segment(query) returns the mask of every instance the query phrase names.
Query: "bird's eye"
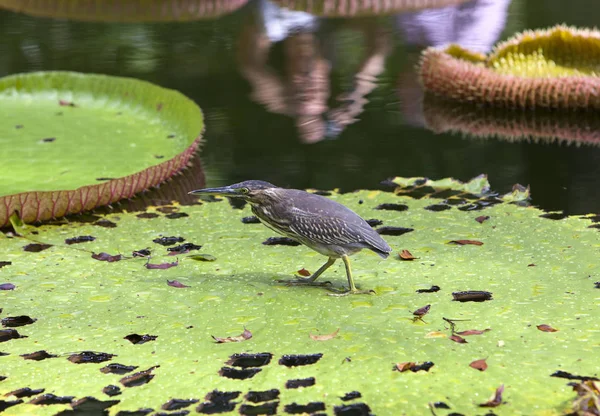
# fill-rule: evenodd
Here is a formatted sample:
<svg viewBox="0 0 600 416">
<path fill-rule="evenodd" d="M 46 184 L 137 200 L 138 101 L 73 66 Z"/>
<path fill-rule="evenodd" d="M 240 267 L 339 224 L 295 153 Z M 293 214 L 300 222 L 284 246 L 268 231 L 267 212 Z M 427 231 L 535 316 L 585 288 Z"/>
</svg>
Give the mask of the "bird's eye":
<svg viewBox="0 0 600 416">
<path fill-rule="evenodd" d="M 247 188 L 241 188 L 240 191 L 242 194 L 247 194 L 249 193 L 249 189 Z"/>
</svg>

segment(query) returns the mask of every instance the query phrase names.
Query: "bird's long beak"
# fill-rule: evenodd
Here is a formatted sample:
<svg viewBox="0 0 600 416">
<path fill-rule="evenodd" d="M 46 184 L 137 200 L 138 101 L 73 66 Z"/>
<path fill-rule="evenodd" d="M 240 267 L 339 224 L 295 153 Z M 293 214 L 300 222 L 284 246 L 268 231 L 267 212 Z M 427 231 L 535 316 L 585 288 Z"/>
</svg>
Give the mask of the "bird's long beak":
<svg viewBox="0 0 600 416">
<path fill-rule="evenodd" d="M 226 187 L 207 188 L 195 190 L 188 192 L 188 194 L 199 195 L 217 195 L 234 197 L 236 196 L 240 196 L 238 189 L 232 188 L 229 186 L 224 186 Z"/>
</svg>

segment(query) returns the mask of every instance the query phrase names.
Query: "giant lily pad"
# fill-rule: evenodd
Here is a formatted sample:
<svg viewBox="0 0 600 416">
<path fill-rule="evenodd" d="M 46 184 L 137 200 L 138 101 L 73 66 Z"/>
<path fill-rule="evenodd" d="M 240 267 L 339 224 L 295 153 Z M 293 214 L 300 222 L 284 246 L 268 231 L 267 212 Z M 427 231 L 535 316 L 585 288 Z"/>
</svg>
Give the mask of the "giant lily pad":
<svg viewBox="0 0 600 416">
<path fill-rule="evenodd" d="M 466 50 L 455 44 L 444 48 L 431 47 L 423 52 L 420 68 L 420 77 L 426 91 L 441 97 L 460 102 L 471 102 L 509 108 L 535 108 L 600 110 L 600 67 L 597 60 L 600 55 L 600 31 L 557 26 L 547 30 L 527 31 L 497 45 L 492 53 L 487 56 Z"/>
<path fill-rule="evenodd" d="M 198 146 L 203 128 L 203 119 L 200 109 L 190 100 L 178 92 L 133 79 L 65 72 L 40 72 L 0 78 L 0 111 L 4 117 L 0 128 L 0 144 L 5 155 L 0 166 L 0 226 L 6 225 L 10 216 L 16 212 L 26 222 L 44 220 L 90 209 L 128 198 L 150 187 L 158 185 L 184 168 Z"/>
<path fill-rule="evenodd" d="M 368 191 L 330 195 L 367 218 L 384 221 L 379 227 L 395 253 L 385 261 L 367 251 L 353 257 L 355 280 L 360 287 L 374 289 L 378 294 L 339 298 L 327 296 L 324 288 L 289 287 L 277 282 L 305 269 L 315 271 L 324 261 L 324 257 L 304 247 L 260 244 L 274 234 L 262 225 L 240 220 L 251 212 L 233 208 L 225 200 L 188 207 L 153 207 L 144 213 L 107 215 L 114 228 L 74 223 L 21 230 L 23 237 L 0 239 L 1 261 L 11 262 L 0 269 L 1 281 L 16 286 L 2 293 L 2 322 L 10 325 L 3 330 L 1 342 L 0 387 L 7 413 L 49 415 L 81 405 L 82 398 L 93 397 L 112 414 L 149 408 L 160 412 L 178 405 L 204 413 L 217 410 L 258 415 L 256 405 L 273 410 L 270 414 L 325 412 L 331 414 L 424 415 L 431 405 L 436 414 L 484 414 L 481 404 L 496 405 L 493 414 L 563 415 L 576 397 L 565 377 L 600 377 L 597 357 L 600 351 L 597 313 L 600 291 L 593 286 L 598 279 L 600 237 L 587 218 L 552 219 L 539 209 L 507 203 L 489 193 L 482 178 L 455 189 L 457 182 L 397 178 L 393 181 L 421 191 L 416 200 L 399 188 L 394 192 Z M 452 292 L 491 291 L 482 302 L 454 302 Z M 338 287 L 345 283 L 343 264 L 336 264 L 321 277 Z M 187 242 L 202 248 L 169 256 L 167 249 Z M 393 226 L 414 229 L 398 236 L 385 235 Z M 69 245 L 64 239 L 89 235 L 96 239 Z M 501 386 L 505 386 L 500 400 L 489 400 Z M 396 255 L 404 249 L 412 253 L 412 260 Z M 197 253 L 214 261 L 198 261 Z"/>
</svg>

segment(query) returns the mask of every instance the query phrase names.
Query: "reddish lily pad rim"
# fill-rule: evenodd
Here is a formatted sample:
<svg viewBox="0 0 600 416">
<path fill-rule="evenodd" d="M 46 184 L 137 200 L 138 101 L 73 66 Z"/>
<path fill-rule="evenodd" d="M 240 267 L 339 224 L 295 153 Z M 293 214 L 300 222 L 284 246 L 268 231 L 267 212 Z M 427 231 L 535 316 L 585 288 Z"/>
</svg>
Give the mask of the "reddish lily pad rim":
<svg viewBox="0 0 600 416">
<path fill-rule="evenodd" d="M 177 108 L 183 108 L 195 117 L 187 127 L 190 143 L 184 150 L 168 160 L 135 173 L 99 184 L 83 186 L 73 190 L 41 191 L 31 191 L 8 195 L 0 196 L 0 228 L 9 225 L 11 215 L 16 213 L 24 223 L 38 222 L 91 210 L 98 207 L 111 204 L 123 199 L 130 198 L 142 191 L 159 185 L 188 166 L 192 157 L 201 144 L 204 127 L 202 111 L 195 103 L 179 92 L 160 87 L 151 83 L 130 78 L 114 77 L 95 74 L 85 74 L 63 71 L 49 71 L 14 75 L 0 79 L 0 91 L 7 85 L 13 83 L 21 88 L 30 89 L 27 80 L 35 81 L 46 76 L 57 80 L 56 88 L 61 89 L 69 88 L 69 80 L 79 80 L 83 77 L 112 79 L 117 81 L 134 83 L 141 89 L 150 89 L 154 92 L 163 92 L 166 99 L 176 103 Z"/>
</svg>

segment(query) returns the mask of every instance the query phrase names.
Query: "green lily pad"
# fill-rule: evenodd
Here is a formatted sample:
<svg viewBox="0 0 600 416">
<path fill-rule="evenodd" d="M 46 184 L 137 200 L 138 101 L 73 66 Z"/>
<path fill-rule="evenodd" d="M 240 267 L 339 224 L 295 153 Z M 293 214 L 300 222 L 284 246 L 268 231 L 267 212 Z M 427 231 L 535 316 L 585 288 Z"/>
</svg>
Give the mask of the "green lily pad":
<svg viewBox="0 0 600 416">
<path fill-rule="evenodd" d="M 0 261 L 11 262 L 0 269 L 0 281 L 17 287 L 2 292 L 2 318 L 29 316 L 8 321 L 28 323 L 6 329 L 0 351 L 10 355 L 0 356 L 0 395 L 28 387 L 56 395 L 78 399 L 90 396 L 107 403 L 110 414 L 147 408 L 164 411 L 172 399 L 198 400 L 187 408 L 207 412 L 219 404 L 244 415 L 256 410 L 249 406 L 275 406 L 278 415 L 295 411 L 339 413 L 351 405 L 358 414 L 427 415 L 431 404 L 442 402 L 451 409 L 434 408 L 436 413 L 484 414 L 482 407 L 502 384 L 505 390 L 494 415 L 561 415 L 571 408 L 575 394 L 562 376 L 598 377 L 600 344 L 597 315 L 600 291 L 593 286 L 598 279 L 600 239 L 589 218 L 548 219 L 536 208 L 501 202 L 468 209 L 474 201 L 454 202 L 448 210 L 434 211 L 428 207 L 446 203 L 434 193 L 417 199 L 391 192 L 364 191 L 330 196 L 367 218 L 383 220 L 382 227 L 409 227 L 415 230 L 400 236 L 384 236 L 396 254 L 407 249 L 415 259 L 407 261 L 394 254 L 384 261 L 372 252 L 362 252 L 351 258 L 357 286 L 375 290 L 378 294 L 331 298 L 324 287 L 290 287 L 276 281 L 291 278 L 302 268 L 314 272 L 326 259 L 302 246 L 262 245 L 274 233 L 260 224 L 244 224 L 239 219 L 249 215 L 249 208 L 235 210 L 225 200 L 178 208 L 189 216 L 169 218 L 153 207 L 144 218 L 122 212 L 105 217 L 117 226 L 110 228 L 74 223 L 27 228 L 22 237 L 0 239 Z M 67 404 L 41 405 L 22 403 L 8 408 L 4 413 L 52 415 L 71 406 Z M 217 260 L 201 263 L 167 250 L 185 243 L 200 245 Z M 480 302 L 454 302 L 452 292 L 489 291 L 493 299 Z M 343 264 L 336 264 L 320 278 L 340 288 L 346 281 Z M 152 264 L 177 264 L 165 269 L 147 269 L 147 257 L 133 257 L 132 252 L 148 248 Z M 375 208 L 404 203 L 404 212 Z M 93 236 L 78 244 L 64 243 L 76 236 Z M 98 253 L 124 257 L 113 262 Z M 458 240 L 478 242 L 464 245 L 448 244 Z M 89 358 L 104 362 L 75 364 Z M 39 360 L 24 358 L 37 351 Z M 24 251 L 25 245 L 45 243 Z M 268 402 L 256 403 L 261 397 L 271 398 Z M 9 394 L 4 401 L 17 400 Z"/>
<path fill-rule="evenodd" d="M 41 72 L 11 76 L 0 79 L 0 108 L 4 121 L 0 127 L 0 147 L 10 150 L 10 157 L 6 157 L 0 165 L 0 175 L 4 180 L 0 187 L 0 226 L 7 224 L 8 217 L 17 211 L 25 222 L 43 220 L 89 209 L 114 202 L 161 183 L 185 167 L 198 145 L 203 128 L 203 119 L 200 109 L 182 94 L 138 80 L 97 75 L 87 75 L 69 72 Z"/>
</svg>

